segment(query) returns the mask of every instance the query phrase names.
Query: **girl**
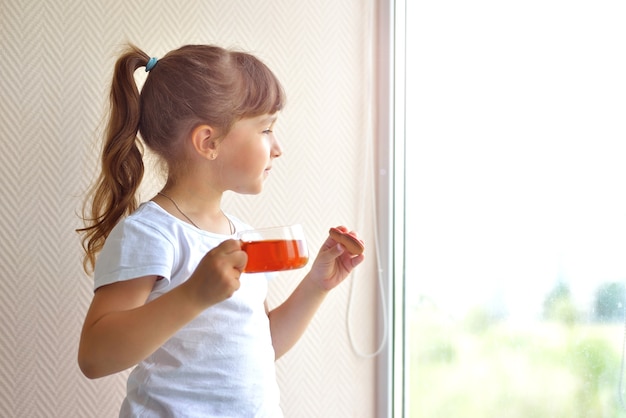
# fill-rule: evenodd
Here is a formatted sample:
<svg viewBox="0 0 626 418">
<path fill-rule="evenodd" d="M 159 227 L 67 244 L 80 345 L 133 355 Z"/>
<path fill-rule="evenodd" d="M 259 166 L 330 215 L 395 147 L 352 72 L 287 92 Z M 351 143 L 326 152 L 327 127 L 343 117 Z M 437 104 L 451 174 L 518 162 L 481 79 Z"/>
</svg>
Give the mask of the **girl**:
<svg viewBox="0 0 626 418">
<path fill-rule="evenodd" d="M 129 376 L 127 394 L 119 415 L 125 417 L 282 417 L 273 363 L 296 344 L 329 290 L 337 286 L 363 259 L 363 255 L 352 255 L 329 235 L 321 248 L 308 273 L 284 303 L 269 312 L 265 300 L 268 282 L 261 277 L 242 274 L 248 258 L 233 234 L 250 227 L 221 210 L 222 194 L 228 190 L 243 194 L 259 194 L 276 158 L 283 152 L 272 130 L 285 99 L 282 87 L 272 72 L 252 55 L 211 46 L 190 45 L 171 52 L 158 61 L 131 45 L 116 62 L 110 96 L 110 113 L 101 159 L 101 173 L 92 192 L 83 230 L 84 264 L 87 273 L 94 272 L 95 292 L 82 329 L 78 357 L 80 368 L 88 378 L 98 378 L 136 366 Z M 160 192 L 150 201 L 138 205 L 136 192 L 143 176 L 142 145 L 137 136 L 163 160 L 168 179 Z M 134 71 L 143 66 L 149 74 L 140 94 L 134 80 Z"/>
</svg>

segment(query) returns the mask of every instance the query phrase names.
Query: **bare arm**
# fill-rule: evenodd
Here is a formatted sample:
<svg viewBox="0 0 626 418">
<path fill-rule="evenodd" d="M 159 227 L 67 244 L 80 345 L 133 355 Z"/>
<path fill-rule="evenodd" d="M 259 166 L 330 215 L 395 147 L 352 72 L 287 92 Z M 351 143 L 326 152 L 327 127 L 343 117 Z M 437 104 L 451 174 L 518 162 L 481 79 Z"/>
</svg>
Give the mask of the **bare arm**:
<svg viewBox="0 0 626 418">
<path fill-rule="evenodd" d="M 311 269 L 294 291 L 281 305 L 269 312 L 270 328 L 276 359 L 278 359 L 294 346 L 304 333 L 307 327 L 328 293 L 332 289 L 342 282 L 358 264 L 364 260 L 363 254 L 355 256 L 347 252 L 344 247 L 329 237 L 323 245 Z"/>
<path fill-rule="evenodd" d="M 155 275 L 122 282 L 116 283 L 99 288 L 95 294 L 84 322 L 79 349 L 78 361 L 82 371 L 88 378 L 97 378 L 123 370 L 134 365 L 152 353 L 180 328 L 200 313 L 201 309 L 197 304 L 187 303 L 188 297 L 182 285 L 150 303 L 144 304 L 156 279 Z"/>
<path fill-rule="evenodd" d="M 239 287 L 239 277 L 247 259 L 238 241 L 231 240 L 226 242 L 207 253 L 189 280 L 149 303 L 146 300 L 156 280 L 156 276 L 148 276 L 104 286 L 96 291 L 83 325 L 78 354 L 79 367 L 88 378 L 97 378 L 121 371 L 133 366 L 152 353 L 176 332 L 208 307 L 230 297 Z"/>
<path fill-rule="evenodd" d="M 325 297 L 327 292 L 320 289 L 310 280 L 305 277 L 288 299 L 269 313 L 272 342 L 274 347 L 276 360 L 290 350 L 304 333 L 306 329 Z"/>
</svg>

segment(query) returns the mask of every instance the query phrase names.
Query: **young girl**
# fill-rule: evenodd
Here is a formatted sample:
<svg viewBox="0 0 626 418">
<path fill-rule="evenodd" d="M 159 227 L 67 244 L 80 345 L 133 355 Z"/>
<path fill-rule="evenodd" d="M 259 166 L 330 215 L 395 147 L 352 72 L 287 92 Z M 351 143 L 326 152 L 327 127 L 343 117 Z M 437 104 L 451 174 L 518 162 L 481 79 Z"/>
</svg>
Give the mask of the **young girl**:
<svg viewBox="0 0 626 418">
<path fill-rule="evenodd" d="M 262 275 L 241 274 L 248 259 L 234 233 L 251 227 L 221 210 L 222 194 L 228 190 L 243 194 L 259 194 L 276 158 L 283 152 L 272 130 L 285 101 L 283 90 L 273 73 L 254 56 L 213 46 L 190 45 L 171 52 L 158 61 L 131 45 L 116 62 L 110 96 L 111 108 L 101 159 L 101 173 L 94 187 L 82 231 L 86 272 L 94 271 L 95 293 L 83 325 L 78 356 L 79 367 L 88 378 L 98 378 L 136 366 L 130 375 L 120 417 L 281 417 L 274 362 L 296 344 L 329 290 L 337 286 L 363 259 L 363 255 L 352 255 L 329 235 L 305 277 L 284 303 L 269 312 L 266 304 L 267 282 Z M 137 190 L 143 175 L 142 142 L 160 156 L 168 173 L 164 188 L 151 200 L 138 205 Z M 143 66 L 149 73 L 140 94 L 134 81 L 134 71 Z"/>
</svg>

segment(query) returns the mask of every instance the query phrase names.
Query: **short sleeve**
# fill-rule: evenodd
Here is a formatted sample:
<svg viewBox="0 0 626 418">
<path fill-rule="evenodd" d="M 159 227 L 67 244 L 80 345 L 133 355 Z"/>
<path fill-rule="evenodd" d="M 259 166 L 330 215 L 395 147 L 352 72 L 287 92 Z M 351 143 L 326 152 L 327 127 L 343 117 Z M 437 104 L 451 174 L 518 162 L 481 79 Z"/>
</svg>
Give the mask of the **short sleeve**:
<svg viewBox="0 0 626 418">
<path fill-rule="evenodd" d="M 174 246 L 171 240 L 155 227 L 142 222 L 137 219 L 125 218 L 110 233 L 97 260 L 94 273 L 94 289 L 109 284 L 150 275 L 156 275 L 165 279 L 169 282 L 175 257 Z"/>
</svg>

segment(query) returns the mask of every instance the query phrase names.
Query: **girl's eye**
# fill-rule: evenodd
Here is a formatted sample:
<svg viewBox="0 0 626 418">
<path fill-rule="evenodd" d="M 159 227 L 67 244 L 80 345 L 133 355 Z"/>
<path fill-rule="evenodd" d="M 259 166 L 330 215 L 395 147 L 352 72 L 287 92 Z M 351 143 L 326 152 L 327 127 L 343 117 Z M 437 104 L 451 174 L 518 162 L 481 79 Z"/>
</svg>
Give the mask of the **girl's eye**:
<svg viewBox="0 0 626 418">
<path fill-rule="evenodd" d="M 267 129 L 262 132 L 265 134 L 269 134 L 273 132 L 271 129 Z"/>
</svg>

